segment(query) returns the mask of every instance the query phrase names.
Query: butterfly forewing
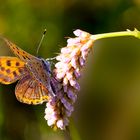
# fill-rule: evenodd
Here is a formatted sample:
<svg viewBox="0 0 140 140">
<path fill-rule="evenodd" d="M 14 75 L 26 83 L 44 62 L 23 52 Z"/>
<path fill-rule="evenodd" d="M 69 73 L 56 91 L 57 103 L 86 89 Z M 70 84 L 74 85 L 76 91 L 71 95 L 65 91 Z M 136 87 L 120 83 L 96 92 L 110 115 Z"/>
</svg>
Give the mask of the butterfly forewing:
<svg viewBox="0 0 140 140">
<path fill-rule="evenodd" d="M 36 59 L 38 58 L 30 54 L 18 47 L 18 46 L 7 39 L 3 37 L 4 40 L 8 46 L 17 57 L 21 59 L 21 60 L 26 62 L 32 59 Z"/>
<path fill-rule="evenodd" d="M 14 82 L 18 80 L 27 72 L 25 67 L 25 63 L 19 59 L 15 57 L 0 57 L 0 82 L 4 84 L 9 84 Z"/>
<path fill-rule="evenodd" d="M 34 104 L 34 105 L 42 103 L 45 101 L 47 101 L 49 97 L 48 96 L 48 90 L 44 89 L 42 85 L 41 85 L 36 81 L 29 75 L 26 76 L 19 81 L 16 87 L 15 92 L 17 99 L 21 102 L 29 104 Z"/>
</svg>

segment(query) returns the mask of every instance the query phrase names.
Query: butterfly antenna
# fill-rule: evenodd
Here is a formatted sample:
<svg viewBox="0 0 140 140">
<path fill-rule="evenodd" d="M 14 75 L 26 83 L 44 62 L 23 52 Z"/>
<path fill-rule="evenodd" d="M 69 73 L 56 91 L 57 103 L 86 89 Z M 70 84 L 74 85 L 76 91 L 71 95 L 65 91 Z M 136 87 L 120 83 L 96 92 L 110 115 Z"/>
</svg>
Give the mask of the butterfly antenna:
<svg viewBox="0 0 140 140">
<path fill-rule="evenodd" d="M 38 57 L 38 53 L 41 45 L 46 33 L 46 29 L 45 28 L 42 36 L 41 39 L 37 48 L 37 52 L 36 53 Z"/>
</svg>

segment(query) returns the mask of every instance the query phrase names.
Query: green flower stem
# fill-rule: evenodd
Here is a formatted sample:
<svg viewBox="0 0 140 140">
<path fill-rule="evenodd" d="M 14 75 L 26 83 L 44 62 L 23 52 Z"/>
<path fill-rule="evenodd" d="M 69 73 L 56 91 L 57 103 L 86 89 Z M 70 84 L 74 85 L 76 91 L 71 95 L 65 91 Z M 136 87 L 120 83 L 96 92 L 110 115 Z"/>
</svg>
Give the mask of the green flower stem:
<svg viewBox="0 0 140 140">
<path fill-rule="evenodd" d="M 90 38 L 94 40 L 94 41 L 97 40 L 105 38 L 115 37 L 126 36 L 133 36 L 139 39 L 140 39 L 140 31 L 139 31 L 136 29 L 134 29 L 134 31 L 127 30 L 127 31 L 118 32 L 106 33 L 94 35 L 93 34 Z"/>
<path fill-rule="evenodd" d="M 72 118 L 71 121 L 69 122 L 71 122 L 69 126 L 69 130 L 71 138 L 71 140 L 81 140 L 79 133 L 77 129 L 73 120 Z"/>
</svg>

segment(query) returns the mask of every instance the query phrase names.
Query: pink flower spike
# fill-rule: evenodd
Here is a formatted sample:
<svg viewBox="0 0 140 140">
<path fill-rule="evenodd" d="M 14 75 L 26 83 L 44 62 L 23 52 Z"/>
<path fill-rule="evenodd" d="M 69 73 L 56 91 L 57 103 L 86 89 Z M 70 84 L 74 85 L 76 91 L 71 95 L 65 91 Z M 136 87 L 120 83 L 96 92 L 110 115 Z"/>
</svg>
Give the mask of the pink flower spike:
<svg viewBox="0 0 140 140">
<path fill-rule="evenodd" d="M 76 57 L 73 57 L 71 61 L 71 65 L 76 69 L 78 65 Z"/>
<path fill-rule="evenodd" d="M 80 72 L 79 72 L 75 70 L 74 73 L 75 76 L 78 80 L 81 76 Z"/>
<path fill-rule="evenodd" d="M 65 64 L 64 63 L 60 61 L 60 63 L 59 61 L 56 65 L 55 63 L 55 67 L 59 69 L 60 69 L 61 67 L 62 69 Z"/>
<path fill-rule="evenodd" d="M 62 98 L 61 101 L 67 110 L 73 111 L 73 106 L 64 98 Z"/>
<path fill-rule="evenodd" d="M 49 119 L 47 123 L 48 123 L 48 126 L 51 126 L 55 124 L 56 120 L 54 119 Z"/>
<path fill-rule="evenodd" d="M 71 72 L 67 72 L 66 75 L 67 79 L 69 80 L 73 78 L 73 73 Z"/>
<path fill-rule="evenodd" d="M 77 81 L 73 79 L 70 79 L 69 81 L 71 86 L 74 87 L 76 85 Z"/>
<path fill-rule="evenodd" d="M 63 79 L 63 86 L 67 86 L 68 84 L 68 79 L 69 78 L 65 77 Z"/>
<path fill-rule="evenodd" d="M 80 86 L 77 82 L 75 85 L 76 86 L 74 86 L 77 91 L 80 91 Z"/>
<path fill-rule="evenodd" d="M 80 39 L 78 38 L 71 38 L 67 40 L 67 46 L 73 46 L 81 44 L 80 43 Z"/>
<path fill-rule="evenodd" d="M 65 73 L 57 73 L 56 77 L 59 79 L 62 79 L 65 75 Z"/>
<path fill-rule="evenodd" d="M 80 65 L 83 67 L 85 64 L 85 60 L 81 57 L 80 56 L 79 61 Z"/>
<path fill-rule="evenodd" d="M 85 65 L 87 58 L 87 57 L 93 46 L 93 39 L 91 39 L 91 35 L 88 33 L 84 31 L 78 29 L 73 32 L 77 36 L 74 38 L 69 38 L 67 41 L 67 46 L 63 48 L 62 48 L 60 53 L 56 58 L 57 62 L 58 61 L 55 65 L 55 67 L 52 73 L 53 73 L 52 77 L 50 77 L 51 79 L 53 90 L 54 91 L 56 96 L 54 97 L 51 96 L 48 101 L 45 111 L 45 118 L 47 121 L 48 125 L 63 130 L 68 126 L 69 120 L 68 118 L 70 117 L 74 109 L 74 104 L 77 98 L 77 93 L 80 89 L 80 85 L 79 85 L 78 81 L 81 75 L 81 70 Z M 56 79 L 58 80 L 53 80 Z"/>
<path fill-rule="evenodd" d="M 75 36 L 79 37 L 80 36 L 82 35 L 83 31 L 79 29 L 78 29 L 73 32 Z"/>
<path fill-rule="evenodd" d="M 62 130 L 66 129 L 65 128 L 65 126 L 63 120 L 61 119 L 62 120 L 58 120 L 56 124 L 58 128 L 60 128 Z"/>
<path fill-rule="evenodd" d="M 66 54 L 71 52 L 71 50 L 67 47 L 61 49 L 61 54 Z"/>
<path fill-rule="evenodd" d="M 66 114 L 69 118 L 71 116 L 72 112 L 73 111 L 66 110 Z"/>
<path fill-rule="evenodd" d="M 74 102 L 76 101 L 77 97 L 77 96 L 73 91 L 69 89 L 67 93 L 68 93 L 68 97 Z"/>
<path fill-rule="evenodd" d="M 87 57 L 89 52 L 88 53 L 88 49 L 87 51 L 82 51 L 81 54 L 82 57 L 85 61 Z"/>
<path fill-rule="evenodd" d="M 56 57 L 56 60 L 60 61 L 64 63 L 68 63 L 70 60 L 70 58 L 65 56 L 66 55 L 60 55 Z"/>
<path fill-rule="evenodd" d="M 76 47 L 78 48 L 73 49 L 72 53 L 70 55 L 71 58 L 76 57 L 80 52 L 80 47 Z"/>
<path fill-rule="evenodd" d="M 59 129 L 64 130 L 67 125 L 68 125 L 69 121 L 67 118 L 62 119 L 58 120 L 56 124 L 58 128 L 61 128 Z"/>
<path fill-rule="evenodd" d="M 66 84 L 65 86 L 63 86 L 64 93 L 67 93 L 68 87 Z"/>
<path fill-rule="evenodd" d="M 81 47 L 81 51 L 86 51 L 90 49 L 93 45 L 93 40 L 89 40 L 88 42 Z"/>
</svg>

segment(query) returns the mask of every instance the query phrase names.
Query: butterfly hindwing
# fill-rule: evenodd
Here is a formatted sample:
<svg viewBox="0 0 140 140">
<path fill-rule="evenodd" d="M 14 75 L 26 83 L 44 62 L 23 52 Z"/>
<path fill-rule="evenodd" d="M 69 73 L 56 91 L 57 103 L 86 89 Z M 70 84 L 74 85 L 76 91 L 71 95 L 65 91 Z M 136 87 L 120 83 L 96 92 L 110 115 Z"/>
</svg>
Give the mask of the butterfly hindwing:
<svg viewBox="0 0 140 140">
<path fill-rule="evenodd" d="M 4 57 L 0 57 L 0 83 L 6 84 L 10 84 L 20 79 L 23 75 L 24 74 L 26 73 L 25 63 L 19 59 L 15 57 L 6 57 L 2 56 Z"/>
<path fill-rule="evenodd" d="M 15 92 L 17 99 L 21 102 L 29 104 L 34 104 L 34 105 L 43 103 L 43 102 L 48 100 L 49 96 L 48 95 L 48 90 L 42 87 L 44 86 L 41 85 L 29 75 L 27 75 L 21 79 L 16 86 Z"/>
<path fill-rule="evenodd" d="M 50 77 L 51 75 L 49 71 L 47 71 L 41 59 L 35 60 L 36 59 L 29 61 L 27 64 L 27 66 L 29 70 L 32 74 L 33 77 L 45 87 L 48 88 L 50 85 Z"/>
</svg>

